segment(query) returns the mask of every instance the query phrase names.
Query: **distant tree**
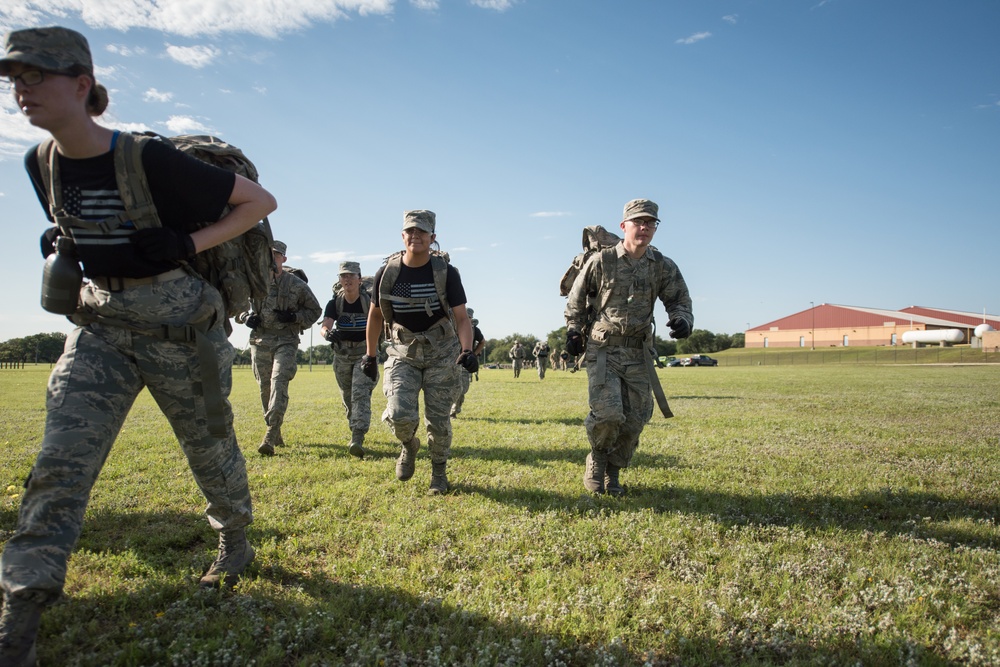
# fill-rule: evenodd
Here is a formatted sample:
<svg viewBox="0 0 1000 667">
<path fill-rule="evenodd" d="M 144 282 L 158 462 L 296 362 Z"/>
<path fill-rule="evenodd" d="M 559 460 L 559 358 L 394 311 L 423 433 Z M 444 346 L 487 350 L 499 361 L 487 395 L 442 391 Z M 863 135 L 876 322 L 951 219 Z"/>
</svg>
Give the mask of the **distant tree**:
<svg viewBox="0 0 1000 667">
<path fill-rule="evenodd" d="M 712 332 L 702 329 L 695 329 L 688 338 L 678 341 L 677 346 L 678 353 L 684 354 L 707 353 L 717 351 L 714 349 L 715 341 L 715 336 Z"/>
<path fill-rule="evenodd" d="M 567 327 L 564 326 L 549 333 L 546 339 L 550 349 L 560 351 L 565 347 L 566 341 L 566 335 Z"/>
<path fill-rule="evenodd" d="M 677 341 L 671 340 L 666 340 L 657 336 L 654 339 L 654 346 L 658 356 L 676 356 L 678 346 Z"/>
<path fill-rule="evenodd" d="M 732 335 L 732 348 L 745 348 L 745 333 L 741 332 Z"/>
<path fill-rule="evenodd" d="M 66 334 L 56 332 L 35 334 L 22 338 L 11 339 L 0 344 L 0 360 L 9 361 L 18 361 L 28 363 L 54 363 L 62 354 L 66 338 Z"/>
</svg>

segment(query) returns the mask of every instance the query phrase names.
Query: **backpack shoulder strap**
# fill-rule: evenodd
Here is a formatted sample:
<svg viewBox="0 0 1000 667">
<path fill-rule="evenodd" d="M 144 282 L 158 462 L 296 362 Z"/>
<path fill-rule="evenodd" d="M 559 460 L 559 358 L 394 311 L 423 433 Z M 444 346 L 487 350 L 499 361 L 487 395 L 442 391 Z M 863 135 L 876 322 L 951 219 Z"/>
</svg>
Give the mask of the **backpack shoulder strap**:
<svg viewBox="0 0 1000 667">
<path fill-rule="evenodd" d="M 440 304 L 444 310 L 445 314 L 449 319 L 453 319 L 452 310 L 447 298 L 447 291 L 446 291 L 448 272 L 448 263 L 443 257 L 436 255 L 431 255 L 431 262 L 434 281 Z"/>
<path fill-rule="evenodd" d="M 402 252 L 391 255 L 387 258 L 379 284 L 379 306 L 382 312 L 387 326 L 391 326 L 394 321 L 392 303 L 390 298 L 392 289 L 399 275 L 402 259 Z"/>
<path fill-rule="evenodd" d="M 142 162 L 142 152 L 147 141 L 157 140 L 152 137 L 125 132 L 120 134 L 115 145 L 115 161 L 116 180 L 121 198 L 129 220 L 139 229 L 162 226 L 154 204 L 150 188 Z"/>
</svg>

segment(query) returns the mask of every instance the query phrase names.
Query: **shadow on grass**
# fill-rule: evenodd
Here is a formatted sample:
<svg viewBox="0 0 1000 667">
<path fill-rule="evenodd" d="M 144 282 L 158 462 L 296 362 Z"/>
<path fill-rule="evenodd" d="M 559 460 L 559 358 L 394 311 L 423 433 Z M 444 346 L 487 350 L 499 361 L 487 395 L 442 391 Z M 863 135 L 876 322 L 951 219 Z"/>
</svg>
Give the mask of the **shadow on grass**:
<svg viewBox="0 0 1000 667">
<path fill-rule="evenodd" d="M 259 559 L 247 569 L 246 578 L 235 590 L 201 590 L 184 564 L 211 557 L 208 541 L 215 538 L 200 516 L 180 513 L 141 513 L 124 517 L 107 511 L 89 520 L 83 548 L 112 557 L 125 548 L 148 563 L 147 571 L 111 592 L 68 595 L 45 612 L 39 636 L 40 663 L 72 666 L 147 665 L 271 665 L 567 665 L 704 665 L 781 664 L 824 657 L 827 664 L 862 661 L 871 665 L 915 649 L 912 644 L 896 646 L 848 638 L 819 645 L 790 638 L 779 643 L 756 627 L 722 642 L 709 631 L 692 636 L 676 637 L 655 646 L 629 648 L 620 643 L 602 644 L 599 639 L 542 631 L 525 619 L 497 618 L 442 600 L 384 586 L 349 584 L 317 571 L 296 571 Z M 164 525 L 177 526 L 180 536 L 164 538 Z M 271 538 L 266 531 L 257 531 L 255 541 Z M 128 529 L 128 538 L 122 541 L 121 530 Z"/>
<path fill-rule="evenodd" d="M 457 417 L 453 419 L 453 423 L 457 421 L 478 422 L 490 424 L 507 424 L 544 425 L 559 424 L 576 427 L 584 425 L 584 417 L 562 418 L 526 418 L 504 417 L 480 416 L 466 415 L 464 412 Z"/>
<path fill-rule="evenodd" d="M 569 495 L 552 492 L 541 488 L 529 490 L 508 488 L 500 489 L 464 484 L 457 478 L 453 485 L 458 491 L 479 494 L 494 501 L 534 510 L 562 509 L 569 512 L 588 513 L 596 503 L 609 512 L 632 512 L 645 509 L 661 513 L 702 514 L 726 526 L 779 526 L 818 530 L 835 528 L 937 540 L 953 547 L 1000 548 L 993 521 L 1000 513 L 1000 502 L 959 500 L 930 493 L 890 491 L 870 492 L 846 496 L 751 493 L 743 494 L 676 487 L 655 488 L 642 485 L 626 485 L 629 494 L 624 498 L 588 495 L 580 486 L 580 494 Z M 948 525 L 955 519 L 981 524 L 982 530 Z"/>
</svg>

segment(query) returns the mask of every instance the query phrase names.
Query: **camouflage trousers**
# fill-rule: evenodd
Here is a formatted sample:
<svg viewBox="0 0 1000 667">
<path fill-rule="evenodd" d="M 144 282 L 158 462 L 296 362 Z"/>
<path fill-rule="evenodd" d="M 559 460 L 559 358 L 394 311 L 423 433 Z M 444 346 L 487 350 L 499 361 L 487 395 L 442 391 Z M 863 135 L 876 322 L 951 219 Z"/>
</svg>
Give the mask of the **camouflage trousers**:
<svg viewBox="0 0 1000 667">
<path fill-rule="evenodd" d="M 251 342 L 251 354 L 255 378 L 258 382 L 265 423 L 269 426 L 281 427 L 289 400 L 288 385 L 297 373 L 297 354 L 299 341 L 297 335 L 293 340 L 286 337 L 273 340 Z"/>
<path fill-rule="evenodd" d="M 343 342 L 335 347 L 333 365 L 335 375 L 351 432 L 360 431 L 366 434 L 370 428 L 371 412 L 371 395 L 377 382 L 372 380 L 361 371 L 358 363 L 366 351 L 366 343 L 362 341 L 357 343 Z"/>
<path fill-rule="evenodd" d="M 389 357 L 384 366 L 383 390 L 388 402 L 382 418 L 399 442 L 407 442 L 414 436 L 419 425 L 419 392 L 423 390 L 428 449 L 432 462 L 439 463 L 448 461 L 452 438 L 450 411 L 460 388 L 459 367 L 456 363 L 461 347 L 450 321 L 445 320 L 428 331 L 415 334 L 404 333 L 403 337 L 394 339 L 387 349 Z"/>
<path fill-rule="evenodd" d="M 206 334 L 217 355 L 224 408 L 225 438 L 210 435 L 199 359 L 194 342 L 165 340 L 120 326 L 96 323 L 78 327 L 67 338 L 63 352 L 50 377 L 46 396 L 47 417 L 40 451 L 25 486 L 15 533 L 7 543 L 0 562 L 0 585 L 9 594 L 34 590 L 54 600 L 65 584 L 67 561 L 77 541 L 92 488 L 137 395 L 146 386 L 167 419 L 179 441 L 197 483 L 208 503 L 206 513 L 214 530 L 237 529 L 252 523 L 252 510 L 245 463 L 233 430 L 233 416 L 229 400 L 233 351 L 222 325 L 222 301 L 217 291 L 196 278 L 185 276 L 171 281 L 107 292 L 89 282 L 80 293 L 90 312 L 139 329 L 152 329 L 163 323 L 179 325 L 215 318 Z"/>
<path fill-rule="evenodd" d="M 544 379 L 547 366 L 548 362 L 548 359 L 541 356 L 537 358 L 537 363 L 538 375 L 540 379 Z"/>
<path fill-rule="evenodd" d="M 459 366 L 459 382 L 460 384 L 455 401 L 453 404 L 451 413 L 456 415 L 460 413 L 463 405 L 465 397 L 471 385 L 471 374 L 463 368 Z"/>
<path fill-rule="evenodd" d="M 517 378 L 522 370 L 523 362 L 520 358 L 513 358 L 512 361 L 512 366 L 514 373 L 514 377 Z"/>
<path fill-rule="evenodd" d="M 607 453 L 609 463 L 624 468 L 628 466 L 638 445 L 639 437 L 646 423 L 651 419 L 653 412 L 653 402 L 647 367 L 649 360 L 646 350 L 617 347 L 588 347 L 586 354 L 586 368 L 588 375 L 589 413 L 585 420 L 585 426 L 592 451 Z"/>
</svg>

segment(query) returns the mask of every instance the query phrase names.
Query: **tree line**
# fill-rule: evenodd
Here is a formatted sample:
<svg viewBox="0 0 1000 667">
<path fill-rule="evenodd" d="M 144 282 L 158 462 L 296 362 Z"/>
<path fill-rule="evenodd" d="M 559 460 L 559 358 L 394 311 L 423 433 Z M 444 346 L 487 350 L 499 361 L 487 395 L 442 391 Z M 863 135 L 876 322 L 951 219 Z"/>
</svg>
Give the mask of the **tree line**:
<svg viewBox="0 0 1000 667">
<path fill-rule="evenodd" d="M 0 343 L 0 362 L 54 363 L 62 353 L 66 337 L 64 333 L 41 333 L 21 338 L 16 338 Z M 658 356 L 676 356 L 720 352 L 727 349 L 744 347 L 744 334 L 718 334 L 702 329 L 695 329 L 689 338 L 677 341 L 655 336 L 655 345 Z M 516 333 L 502 338 L 487 338 L 482 361 L 486 363 L 509 363 L 508 353 L 517 340 L 530 352 L 539 339 L 533 336 Z M 297 355 L 299 364 L 330 365 L 333 355 L 332 345 L 325 343 L 306 349 L 299 349 Z M 545 339 L 551 349 L 561 351 L 565 344 L 566 327 L 562 327 L 549 333 Z M 236 349 L 235 364 L 247 364 L 251 362 L 250 349 Z"/>
</svg>

